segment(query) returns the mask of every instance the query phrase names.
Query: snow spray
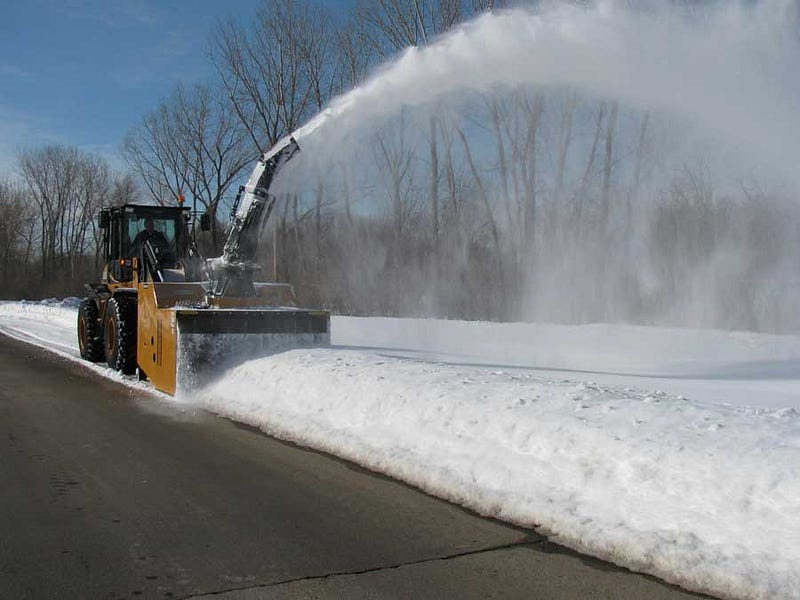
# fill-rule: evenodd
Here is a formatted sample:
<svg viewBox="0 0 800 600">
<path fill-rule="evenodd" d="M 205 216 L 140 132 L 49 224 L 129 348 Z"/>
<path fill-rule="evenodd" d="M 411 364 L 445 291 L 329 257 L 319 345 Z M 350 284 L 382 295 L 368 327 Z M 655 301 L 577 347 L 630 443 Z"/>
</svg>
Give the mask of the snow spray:
<svg viewBox="0 0 800 600">
<path fill-rule="evenodd" d="M 800 183 L 797 161 L 800 156 L 800 79 L 797 68 L 800 52 L 797 25 L 797 3 L 793 0 L 774 0 L 749 5 L 733 3 L 694 19 L 668 9 L 632 10 L 613 2 L 602 2 L 590 10 L 562 4 L 539 14 L 521 10 L 487 14 L 445 36 L 429 47 L 407 49 L 396 61 L 385 66 L 368 82 L 331 102 L 331 106 L 294 134 L 299 141 L 316 132 L 321 136 L 331 135 L 326 129 L 348 131 L 374 119 L 397 113 L 403 107 L 424 106 L 447 94 L 464 89 L 488 93 L 504 87 L 511 88 L 523 84 L 568 85 L 645 110 L 659 109 L 690 118 L 695 125 L 746 144 L 757 158 L 767 156 Z"/>
<path fill-rule="evenodd" d="M 776 330 L 800 330 L 800 318 L 786 304 L 800 305 L 800 241 L 797 237 L 800 142 L 800 41 L 797 3 L 793 0 L 700 4 L 686 11 L 662 6 L 666 3 L 601 1 L 587 8 L 555 3 L 532 10 L 519 9 L 483 15 L 423 47 L 407 49 L 360 86 L 334 100 L 327 109 L 294 134 L 304 151 L 293 172 L 279 182 L 278 190 L 303 191 L 310 167 L 323 176 L 331 198 L 345 198 L 360 215 L 391 214 L 397 229 L 436 229 L 447 249 L 446 279 L 438 268 L 404 273 L 392 296 L 408 296 L 409 287 L 419 286 L 413 303 L 395 307 L 400 312 L 470 315 L 470 308 L 451 304 L 467 291 L 442 282 L 463 281 L 482 254 L 498 254 L 497 268 L 488 258 L 483 270 L 501 273 L 491 283 L 516 300 L 497 314 L 478 308 L 475 316 L 580 322 L 619 320 L 683 325 Z M 402 262 L 388 242 L 355 252 L 348 270 L 350 285 L 377 278 L 385 282 L 387 269 Z M 433 139 L 437 145 L 438 172 L 433 173 L 429 149 Z M 435 223 L 429 213 L 432 194 L 438 194 Z M 392 164 L 406 164 L 402 172 L 392 171 Z"/>
</svg>

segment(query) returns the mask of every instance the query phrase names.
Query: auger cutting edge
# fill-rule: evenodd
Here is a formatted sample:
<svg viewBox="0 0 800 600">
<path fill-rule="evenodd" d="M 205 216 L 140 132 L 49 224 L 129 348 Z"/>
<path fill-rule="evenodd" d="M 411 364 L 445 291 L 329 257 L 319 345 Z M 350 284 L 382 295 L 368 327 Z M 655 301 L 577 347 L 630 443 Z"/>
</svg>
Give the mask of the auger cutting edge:
<svg viewBox="0 0 800 600">
<path fill-rule="evenodd" d="M 261 156 L 247 183 L 240 188 L 230 215 L 222 256 L 203 261 L 186 226 L 190 217 L 188 208 L 130 204 L 101 210 L 102 247 L 105 265 L 99 283 L 86 284 L 87 296 L 82 300 L 78 315 L 78 335 L 81 357 L 94 362 L 104 361 L 123 373 L 149 378 L 157 389 L 170 394 L 207 383 L 220 370 L 241 359 L 257 357 L 294 348 L 326 346 L 330 344 L 330 317 L 327 311 L 296 308 L 292 285 L 254 282 L 259 267 L 255 261 L 259 235 L 272 210 L 276 199 L 268 192 L 277 173 L 300 150 L 295 140 L 289 135 Z"/>
</svg>

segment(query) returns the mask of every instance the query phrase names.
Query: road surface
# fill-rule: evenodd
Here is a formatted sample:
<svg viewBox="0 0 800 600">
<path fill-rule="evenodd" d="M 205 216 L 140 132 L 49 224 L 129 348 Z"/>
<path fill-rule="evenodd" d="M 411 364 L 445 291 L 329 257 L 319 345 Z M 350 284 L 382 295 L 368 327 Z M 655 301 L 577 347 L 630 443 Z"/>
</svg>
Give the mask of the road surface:
<svg viewBox="0 0 800 600">
<path fill-rule="evenodd" d="M 208 597 L 240 600 L 254 598 L 554 598 L 676 599 L 697 597 L 660 582 L 575 553 L 548 542 L 536 533 L 484 518 L 333 457 L 277 441 L 247 427 L 122 386 L 45 351 L 0 335 L 0 514 L 0 598 L 185 598 Z"/>
</svg>

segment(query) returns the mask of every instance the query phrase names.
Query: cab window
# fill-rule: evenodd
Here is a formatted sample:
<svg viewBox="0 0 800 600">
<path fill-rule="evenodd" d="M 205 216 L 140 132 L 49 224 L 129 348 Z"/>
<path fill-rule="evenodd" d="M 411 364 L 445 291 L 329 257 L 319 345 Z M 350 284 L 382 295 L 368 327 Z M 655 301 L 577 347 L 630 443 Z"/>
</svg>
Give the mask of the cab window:
<svg viewBox="0 0 800 600">
<path fill-rule="evenodd" d="M 152 220 L 155 231 L 159 231 L 163 235 L 167 242 L 167 248 L 163 248 L 168 254 L 175 255 L 176 247 L 176 225 L 174 219 L 163 219 L 132 215 L 128 221 L 128 228 L 127 235 L 128 247 L 133 251 L 133 245 L 138 235 L 146 230 L 146 220 Z"/>
</svg>

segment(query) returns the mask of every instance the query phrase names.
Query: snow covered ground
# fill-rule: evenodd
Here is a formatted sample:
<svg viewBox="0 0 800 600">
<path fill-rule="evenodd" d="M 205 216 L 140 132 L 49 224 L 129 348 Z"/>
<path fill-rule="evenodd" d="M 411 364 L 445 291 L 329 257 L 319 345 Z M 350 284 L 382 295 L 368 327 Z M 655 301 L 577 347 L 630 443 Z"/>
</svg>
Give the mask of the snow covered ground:
<svg viewBox="0 0 800 600">
<path fill-rule="evenodd" d="M 469 323 L 453 321 L 333 318 L 333 348 L 295 351 L 244 362 L 190 398 L 162 399 L 186 407 L 199 406 L 258 427 L 277 436 L 340 455 L 485 514 L 542 530 L 560 543 L 697 590 L 733 598 L 800 598 L 800 414 L 800 337 L 603 325 L 572 327 L 550 325 Z M 0 304 L 0 330 L 74 358 L 75 301 L 45 304 Z"/>
</svg>

